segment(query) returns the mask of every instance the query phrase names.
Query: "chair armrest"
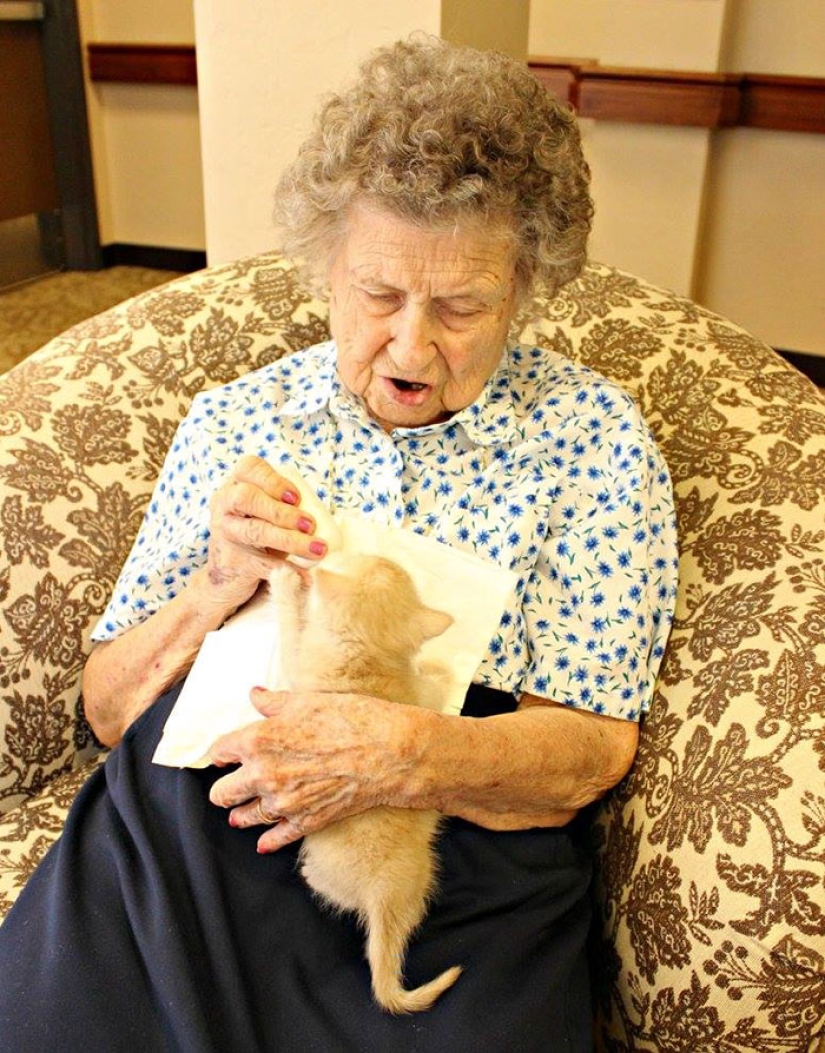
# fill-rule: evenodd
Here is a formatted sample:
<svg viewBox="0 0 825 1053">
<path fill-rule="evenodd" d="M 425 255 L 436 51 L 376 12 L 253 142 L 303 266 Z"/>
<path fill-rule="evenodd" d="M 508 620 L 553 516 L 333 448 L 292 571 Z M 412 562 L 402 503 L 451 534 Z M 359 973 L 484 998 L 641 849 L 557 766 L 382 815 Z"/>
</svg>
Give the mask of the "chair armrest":
<svg viewBox="0 0 825 1053">
<path fill-rule="evenodd" d="M 81 767 L 54 778 L 42 792 L 25 800 L 21 805 L 0 815 L 0 922 L 22 890 L 32 872 L 59 837 L 71 804 L 89 777 L 105 760 L 105 755 L 99 755 Z"/>
<path fill-rule="evenodd" d="M 306 297 L 285 260 L 273 253 L 192 274 L 146 292 L 67 331 L 0 378 L 0 654 L 0 812 L 16 807 L 27 797 L 39 793 L 53 776 L 83 763 L 96 748 L 82 714 L 79 680 L 90 648 L 89 634 L 106 605 L 120 567 L 129 551 L 175 430 L 196 392 L 226 382 L 294 350 L 327 337 L 325 306 Z"/>
</svg>

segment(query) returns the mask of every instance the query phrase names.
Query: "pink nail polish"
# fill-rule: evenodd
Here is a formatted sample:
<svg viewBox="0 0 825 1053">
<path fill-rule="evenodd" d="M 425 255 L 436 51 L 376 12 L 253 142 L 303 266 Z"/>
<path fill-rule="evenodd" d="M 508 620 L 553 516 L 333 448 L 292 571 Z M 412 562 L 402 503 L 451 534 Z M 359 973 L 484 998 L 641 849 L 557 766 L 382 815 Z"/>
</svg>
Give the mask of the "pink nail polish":
<svg viewBox="0 0 825 1053">
<path fill-rule="evenodd" d="M 296 505 L 300 502 L 298 496 L 294 491 L 286 490 L 282 495 L 281 500 L 285 503 L 292 505 Z"/>
<path fill-rule="evenodd" d="M 313 525 L 312 521 L 305 517 L 300 517 L 297 523 L 298 530 L 304 533 L 311 533 L 313 529 Z"/>
<path fill-rule="evenodd" d="M 314 555 L 321 556 L 325 554 L 326 550 L 326 543 L 317 540 L 310 543 L 309 548 L 310 552 Z"/>
</svg>

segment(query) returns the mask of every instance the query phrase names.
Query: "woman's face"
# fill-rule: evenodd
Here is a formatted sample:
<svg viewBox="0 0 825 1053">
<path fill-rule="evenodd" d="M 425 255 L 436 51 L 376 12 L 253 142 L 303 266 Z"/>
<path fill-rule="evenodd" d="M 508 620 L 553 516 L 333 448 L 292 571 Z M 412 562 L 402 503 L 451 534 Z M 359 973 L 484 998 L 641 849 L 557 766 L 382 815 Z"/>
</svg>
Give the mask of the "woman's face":
<svg viewBox="0 0 825 1053">
<path fill-rule="evenodd" d="M 330 327 L 338 348 L 338 372 L 347 388 L 365 401 L 371 415 L 387 432 L 396 427 L 415 427 L 445 420 L 474 401 L 497 366 L 516 307 L 515 258 L 506 238 L 477 226 L 446 230 L 422 228 L 386 212 L 362 205 L 352 209 L 345 234 L 330 273 Z"/>
</svg>

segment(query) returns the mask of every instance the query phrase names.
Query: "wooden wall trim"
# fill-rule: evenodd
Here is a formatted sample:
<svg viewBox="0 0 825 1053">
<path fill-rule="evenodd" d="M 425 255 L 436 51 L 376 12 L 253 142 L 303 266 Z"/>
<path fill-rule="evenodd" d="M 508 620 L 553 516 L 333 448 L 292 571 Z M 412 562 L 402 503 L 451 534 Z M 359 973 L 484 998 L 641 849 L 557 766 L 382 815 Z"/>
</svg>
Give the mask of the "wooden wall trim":
<svg viewBox="0 0 825 1053">
<path fill-rule="evenodd" d="M 740 126 L 777 130 L 817 133 L 825 132 L 825 79 L 754 74 L 717 74 L 601 66 L 596 63 L 538 57 L 529 60 L 530 69 L 550 91 L 576 108 L 580 116 L 600 120 L 716 128 Z"/>
<path fill-rule="evenodd" d="M 575 107 L 580 116 L 600 120 L 716 128 L 738 126 L 813 133 L 825 133 L 825 79 L 754 74 L 718 74 L 602 66 L 595 62 L 542 57 L 530 58 L 530 68 L 552 93 Z M 91 81 L 197 85 L 195 45 L 96 44 L 87 45 Z"/>
<path fill-rule="evenodd" d="M 825 132 L 825 79 L 743 74 L 740 85 L 741 103 L 739 124 L 749 127 L 814 133 Z"/>
<path fill-rule="evenodd" d="M 197 71 L 194 45 L 153 45 L 96 43 L 87 45 L 90 77 L 93 82 L 113 82 L 185 85 L 197 85 Z"/>
</svg>

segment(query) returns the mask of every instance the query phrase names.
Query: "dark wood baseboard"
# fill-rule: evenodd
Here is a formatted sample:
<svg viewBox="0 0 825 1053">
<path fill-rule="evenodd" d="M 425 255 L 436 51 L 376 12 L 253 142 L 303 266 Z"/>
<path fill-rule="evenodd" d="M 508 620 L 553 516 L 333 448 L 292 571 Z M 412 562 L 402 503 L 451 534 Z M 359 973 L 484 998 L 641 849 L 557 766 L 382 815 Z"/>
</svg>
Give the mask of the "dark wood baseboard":
<svg viewBox="0 0 825 1053">
<path fill-rule="evenodd" d="M 206 266 L 206 252 L 202 250 L 190 250 L 121 243 L 113 243 L 102 247 L 103 266 L 107 267 L 120 265 L 135 266 L 188 273 L 202 269 Z"/>
<path fill-rule="evenodd" d="M 777 352 L 819 387 L 825 390 L 825 357 L 809 353 L 776 348 Z"/>
</svg>

